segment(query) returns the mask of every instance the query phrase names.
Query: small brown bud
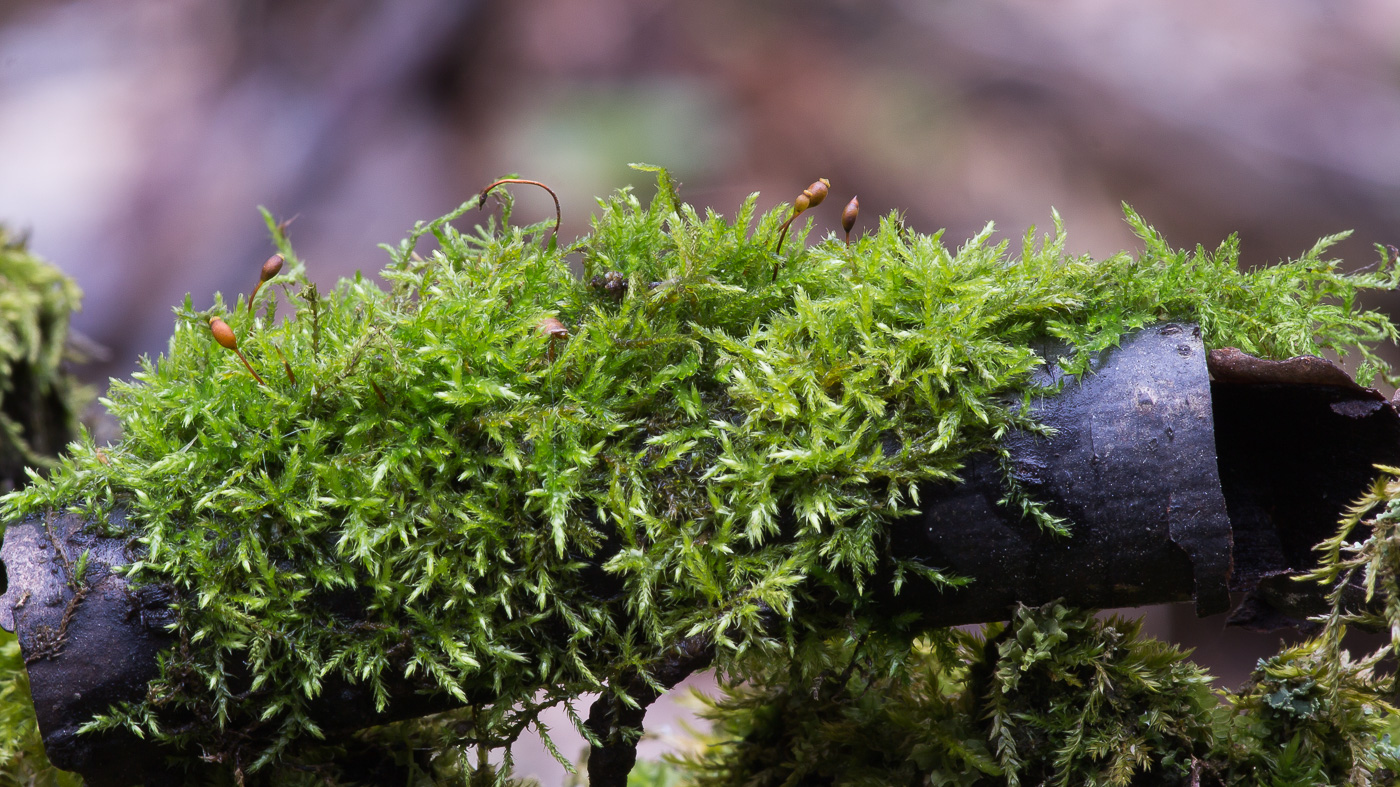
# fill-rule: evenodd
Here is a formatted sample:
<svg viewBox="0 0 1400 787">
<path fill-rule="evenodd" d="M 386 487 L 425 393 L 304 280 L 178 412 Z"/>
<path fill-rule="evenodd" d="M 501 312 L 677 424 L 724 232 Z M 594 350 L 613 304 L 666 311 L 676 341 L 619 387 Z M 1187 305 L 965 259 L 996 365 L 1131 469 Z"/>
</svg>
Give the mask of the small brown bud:
<svg viewBox="0 0 1400 787">
<path fill-rule="evenodd" d="M 858 197 L 853 197 L 843 210 L 841 220 L 842 226 L 845 232 L 846 244 L 850 245 L 850 234 L 859 216 L 859 206 Z"/>
<path fill-rule="evenodd" d="M 794 200 L 793 211 L 793 218 L 806 210 L 810 207 L 810 195 L 805 191 Z"/>
<path fill-rule="evenodd" d="M 821 178 L 813 183 L 803 192 L 809 199 L 810 203 L 809 207 L 815 208 L 824 200 L 828 193 L 830 184 L 829 180 L 825 178 Z"/>
<path fill-rule="evenodd" d="M 619 301 L 626 294 L 628 287 L 628 280 L 619 271 L 608 271 L 601 275 L 595 276 L 590 280 L 589 285 L 600 294 Z"/>
<path fill-rule="evenodd" d="M 1393 245 L 1387 245 L 1386 248 L 1390 254 L 1392 264 L 1400 264 L 1400 249 Z"/>
<path fill-rule="evenodd" d="M 211 331 L 214 337 L 219 344 L 226 349 L 234 351 L 238 350 L 236 337 L 231 328 L 221 318 L 215 317 L 210 319 L 209 323 Z"/>
<path fill-rule="evenodd" d="M 283 267 L 284 261 L 284 256 L 278 253 L 269 257 L 263 265 L 261 271 L 260 282 L 264 283 L 280 273 Z"/>
<path fill-rule="evenodd" d="M 259 384 L 266 386 L 266 382 L 256 372 L 238 347 L 236 337 L 231 328 L 221 319 L 217 317 L 212 317 L 209 323 L 211 332 L 216 340 L 222 347 L 235 353 Z"/>
</svg>

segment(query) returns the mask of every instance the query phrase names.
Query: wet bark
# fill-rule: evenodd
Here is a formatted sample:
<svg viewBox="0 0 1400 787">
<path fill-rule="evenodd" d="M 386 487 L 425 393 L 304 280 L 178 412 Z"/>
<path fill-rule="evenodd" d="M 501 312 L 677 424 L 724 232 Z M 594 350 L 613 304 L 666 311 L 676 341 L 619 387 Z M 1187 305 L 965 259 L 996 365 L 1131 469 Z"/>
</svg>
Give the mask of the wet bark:
<svg viewBox="0 0 1400 787">
<path fill-rule="evenodd" d="M 1166 325 L 1142 330 L 1095 360 L 1089 373 L 1032 405 L 1037 420 L 1057 429 L 1048 439 L 1015 433 L 1006 441 L 1010 461 L 983 455 L 970 461 L 961 484 L 924 488 L 920 516 L 894 522 L 891 532 L 893 556 L 975 578 L 969 586 L 951 590 L 916 584 L 895 596 L 883 582 L 890 610 L 917 611 L 926 625 L 950 625 L 1004 619 L 1016 603 L 1035 605 L 1059 599 L 1080 607 L 1108 608 L 1193 600 L 1200 615 L 1225 611 L 1241 593 L 1229 623 L 1260 631 L 1300 626 L 1327 604 L 1321 588 L 1292 581 L 1316 565 L 1312 547 L 1334 533 L 1348 505 L 1364 492 L 1377 475 L 1373 465 L 1400 463 L 1400 412 L 1377 391 L 1360 386 L 1331 362 L 1313 357 L 1267 362 L 1230 349 L 1204 353 L 1194 327 Z M 1069 540 L 1044 531 L 999 501 L 1007 495 L 1007 470 L 1033 497 L 1073 523 Z M 1044 383 L 1060 382 L 1053 363 L 1046 364 Z"/>
<path fill-rule="evenodd" d="M 891 530 L 893 557 L 975 579 L 967 586 L 950 590 L 927 584 L 907 585 L 896 595 L 889 583 L 881 583 L 891 609 L 918 612 L 926 625 L 939 626 L 1006 619 L 1015 603 L 1038 605 L 1061 598 L 1073 606 L 1100 608 L 1194 600 L 1201 615 L 1226 610 L 1233 535 L 1217 467 L 1210 382 L 1199 332 L 1191 325 L 1167 324 L 1126 336 L 1119 347 L 1101 353 L 1079 379 L 1066 379 L 1055 362 L 1059 350 L 1052 345 L 1040 349 L 1047 360 L 1037 383 L 1062 386 L 1058 394 L 1036 398 L 1030 406 L 1036 420 L 1055 430 L 1048 438 L 1019 432 L 1005 439 L 1006 458 L 983 454 L 970 461 L 961 484 L 929 486 L 921 491 L 920 515 L 894 521 Z M 1008 496 L 1008 476 L 1053 513 L 1071 522 L 1069 538 L 1043 528 L 1003 500 Z"/>
</svg>

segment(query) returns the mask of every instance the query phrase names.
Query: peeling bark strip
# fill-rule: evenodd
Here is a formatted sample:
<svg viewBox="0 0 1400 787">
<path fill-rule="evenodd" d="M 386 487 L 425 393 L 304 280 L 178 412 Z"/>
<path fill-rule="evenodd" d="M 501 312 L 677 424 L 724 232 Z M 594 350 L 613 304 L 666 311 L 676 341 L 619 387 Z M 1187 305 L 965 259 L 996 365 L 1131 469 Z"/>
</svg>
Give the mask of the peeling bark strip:
<svg viewBox="0 0 1400 787">
<path fill-rule="evenodd" d="M 1313 565 L 1312 545 L 1334 532 L 1343 510 L 1373 480 L 1375 463 L 1400 464 L 1400 416 L 1393 405 L 1320 358 L 1267 362 L 1227 350 L 1206 355 L 1194 325 L 1165 324 L 1142 330 L 1096 358 L 1086 376 L 1062 380 L 1054 346 L 1046 345 L 1042 384 L 1064 383 L 1061 392 L 1032 402 L 1036 419 L 1056 429 L 1051 437 L 1011 434 L 1005 442 L 1011 474 L 1031 496 L 1072 522 L 1070 538 L 1054 536 L 1000 503 L 1006 493 L 1002 460 L 986 455 L 971 459 L 961 485 L 922 488 L 920 516 L 898 520 L 891 526 L 891 555 L 975 580 L 963 589 L 942 590 L 911 576 L 898 595 L 876 582 L 891 614 L 915 610 L 930 627 L 1004 619 L 1014 603 L 1038 604 L 1058 598 L 1085 607 L 1120 607 L 1194 599 L 1202 614 L 1224 609 L 1230 590 L 1249 594 L 1231 622 L 1259 629 L 1295 624 L 1323 600 L 1290 578 Z M 75 736 L 77 728 L 114 702 L 143 700 L 160 651 L 170 646 L 171 594 L 160 587 L 132 591 L 112 568 L 135 560 L 127 539 L 92 536 L 77 515 L 64 514 L 49 521 L 30 519 L 8 528 L 1 552 L 10 580 L 0 604 L 0 625 L 18 632 L 28 665 L 40 727 L 53 763 L 81 773 L 91 785 L 180 784 L 182 777 L 165 770 L 160 748 L 123 733 Z M 654 667 L 651 683 L 635 675 L 615 687 L 639 705 L 635 709 L 608 693 L 593 704 L 587 724 L 598 744 L 589 755 L 594 785 L 623 784 L 635 760 L 635 736 L 649 704 L 687 675 L 710 665 L 711 643 L 694 638 L 676 644 L 672 657 Z M 406 683 L 392 686 L 389 714 L 375 715 L 369 690 L 355 685 L 326 685 L 314 715 L 330 734 L 445 709 L 452 703 Z M 68 575 L 81 553 L 91 550 L 81 585 Z"/>
<path fill-rule="evenodd" d="M 1248 594 L 1228 622 L 1251 630 L 1269 631 L 1285 627 L 1311 628 L 1306 620 L 1331 608 L 1317 586 L 1292 579 L 1316 566 L 1314 545 L 1334 535 L 1344 511 L 1377 476 L 1374 464 L 1400 465 L 1400 419 L 1395 404 L 1373 389 L 1363 388 L 1326 359 L 1309 357 L 1276 362 L 1252 358 L 1234 349 L 1210 353 L 1211 385 L 1222 484 L 1229 509 L 1235 543 L 1231 590 Z M 1364 588 L 1352 586 L 1358 608 L 1364 602 Z"/>
</svg>

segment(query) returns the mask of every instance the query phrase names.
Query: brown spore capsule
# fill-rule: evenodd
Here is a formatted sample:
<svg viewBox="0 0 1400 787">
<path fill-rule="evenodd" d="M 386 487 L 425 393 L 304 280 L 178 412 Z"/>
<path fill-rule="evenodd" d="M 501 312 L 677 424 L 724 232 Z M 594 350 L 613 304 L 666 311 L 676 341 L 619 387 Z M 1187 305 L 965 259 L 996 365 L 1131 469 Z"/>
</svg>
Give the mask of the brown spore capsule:
<svg viewBox="0 0 1400 787">
<path fill-rule="evenodd" d="M 262 267 L 261 272 L 260 282 L 264 283 L 280 273 L 284 264 L 284 257 L 279 252 L 270 256 L 265 262 Z"/>
<path fill-rule="evenodd" d="M 553 317 L 545 317 L 537 326 L 539 331 L 553 338 L 566 338 L 570 335 L 567 327 L 559 320 Z"/>
<path fill-rule="evenodd" d="M 218 317 L 210 318 L 209 324 L 211 332 L 218 343 L 226 349 L 238 352 L 237 340 L 235 335 L 227 323 Z"/>
<path fill-rule="evenodd" d="M 256 372 L 238 347 L 236 336 L 226 322 L 217 317 L 212 317 L 209 322 L 210 329 L 216 341 L 223 347 L 235 353 L 259 384 L 266 386 L 266 382 Z"/>
<path fill-rule="evenodd" d="M 830 182 L 827 178 L 820 178 L 808 186 L 794 201 L 792 215 L 780 226 L 780 237 L 774 252 L 780 252 L 791 224 L 801 213 L 810 208 L 815 207 L 823 201 L 829 192 Z M 776 281 L 777 267 L 775 264 L 774 275 Z"/>
<path fill-rule="evenodd" d="M 846 245 L 850 245 L 850 234 L 859 216 L 859 204 L 858 197 L 853 197 L 845 207 L 842 213 L 841 221 L 845 234 Z"/>
<path fill-rule="evenodd" d="M 284 264 L 284 257 L 279 253 L 275 253 L 266 260 L 261 268 L 259 281 L 248 298 L 248 309 L 251 314 L 255 297 L 265 283 L 280 273 Z"/>
<path fill-rule="evenodd" d="M 553 317 L 546 317 L 537 324 L 537 330 L 549 337 L 549 346 L 547 352 L 547 360 L 552 362 L 554 358 L 555 346 L 558 341 L 565 340 L 569 337 L 569 332 L 566 326 L 559 320 Z"/>
</svg>

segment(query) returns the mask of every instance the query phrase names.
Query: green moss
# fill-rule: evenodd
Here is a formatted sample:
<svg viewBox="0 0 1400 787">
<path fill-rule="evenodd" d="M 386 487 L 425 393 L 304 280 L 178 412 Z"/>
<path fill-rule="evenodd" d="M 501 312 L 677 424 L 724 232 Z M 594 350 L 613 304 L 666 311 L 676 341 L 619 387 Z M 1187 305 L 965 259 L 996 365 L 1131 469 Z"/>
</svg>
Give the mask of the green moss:
<svg viewBox="0 0 1400 787">
<path fill-rule="evenodd" d="M 45 455 L 47 446 L 33 446 L 29 419 L 39 417 L 38 410 L 59 407 L 72 397 L 71 382 L 59 371 L 64 355 L 70 316 L 78 307 L 82 292 L 70 278 L 26 250 L 25 241 L 0 226 L 0 471 L 7 485 L 19 476 L 18 467 L 47 468 L 53 459 Z M 63 412 L 60 417 L 71 419 L 71 413 Z"/>
<path fill-rule="evenodd" d="M 1067 255 L 1061 227 L 1038 243 L 1031 231 L 1015 256 L 987 230 L 955 250 L 890 216 L 849 248 L 830 237 L 808 246 L 799 232 L 780 257 L 772 251 L 787 207 L 760 214 L 752 197 L 730 219 L 680 203 L 663 171 L 659 197 L 646 207 L 626 189 L 604 201 L 588 235 L 561 249 L 548 239 L 550 225 L 496 225 L 461 233 L 451 224 L 476 202 L 415 231 L 391 252 L 383 287 L 359 275 L 320 295 L 271 221 L 289 267 L 249 310 L 241 299 L 203 312 L 180 306 L 168 352 L 108 394 L 126 439 L 101 454 L 90 441 L 77 444 L 53 475 L 3 499 L 7 518 L 75 506 L 96 518 L 119 507 L 148 554 L 127 572 L 134 583 L 170 583 L 184 594 L 175 629 L 182 657 L 166 661 L 147 701 L 102 720 L 191 745 L 241 768 L 260 768 L 317 731 L 305 708 L 331 678 L 370 686 L 387 703 L 383 680 L 401 674 L 478 706 L 476 721 L 453 740 L 506 746 L 539 710 L 651 665 L 672 642 L 703 631 L 719 644 L 719 671 L 743 675 L 752 659 L 803 660 L 807 645 L 867 615 L 864 592 L 876 570 L 889 567 L 883 535 L 890 520 L 914 510 L 916 484 L 954 478 L 970 453 L 998 449 L 1038 362 L 1030 340 L 1052 335 L 1078 348 L 1071 367 L 1131 330 L 1164 318 L 1199 321 L 1209 347 L 1232 345 L 1269 358 L 1327 351 L 1358 355 L 1367 375 L 1388 373 L 1370 345 L 1397 336 L 1386 317 L 1356 307 L 1357 292 L 1398 283 L 1391 259 L 1369 274 L 1345 275 L 1322 256 L 1333 238 L 1279 267 L 1239 272 L 1233 239 L 1214 251 L 1176 252 L 1129 210 L 1147 252 L 1098 260 Z M 265 386 L 210 337 L 209 317 L 225 318 Z M 1073 529 L 1025 503 L 1042 527 Z M 423 259 L 414 248 L 430 232 L 439 246 Z M 567 338 L 541 330 L 548 318 L 567 326 Z M 840 618 L 823 617 L 832 597 L 844 600 Z M 196 732 L 170 719 L 199 719 Z M 927 571 L 929 582 L 962 581 Z"/>
<path fill-rule="evenodd" d="M 711 786 L 754 784 L 1112 785 L 1127 786 L 1144 770 L 1183 778 L 1210 747 L 1217 704 L 1206 676 L 1176 649 L 1139 636 L 1140 623 L 1113 618 L 1104 620 L 1054 604 L 1038 609 L 1021 608 L 1009 625 L 990 624 L 982 637 L 959 630 L 934 631 L 911 650 L 898 642 L 845 640 L 833 643 L 820 668 L 766 665 L 723 687 L 725 697 L 711 703 L 707 715 L 716 721 L 709 746 L 684 765 L 690 784 Z"/>
<path fill-rule="evenodd" d="M 51 416 L 56 409 L 60 420 L 68 417 L 73 408 L 73 384 L 60 370 L 70 314 L 77 309 L 81 294 L 74 282 L 50 265 L 28 252 L 22 239 L 0 226 L 0 484 L 7 485 L 23 478 L 22 469 L 41 470 L 51 465 L 54 459 L 43 454 L 46 447 L 31 446 L 32 419 Z M 47 762 L 40 739 L 19 644 L 13 633 L 0 632 L 0 784 L 35 785 L 74 785 L 82 783 L 76 776 L 57 770 Z"/>
</svg>

